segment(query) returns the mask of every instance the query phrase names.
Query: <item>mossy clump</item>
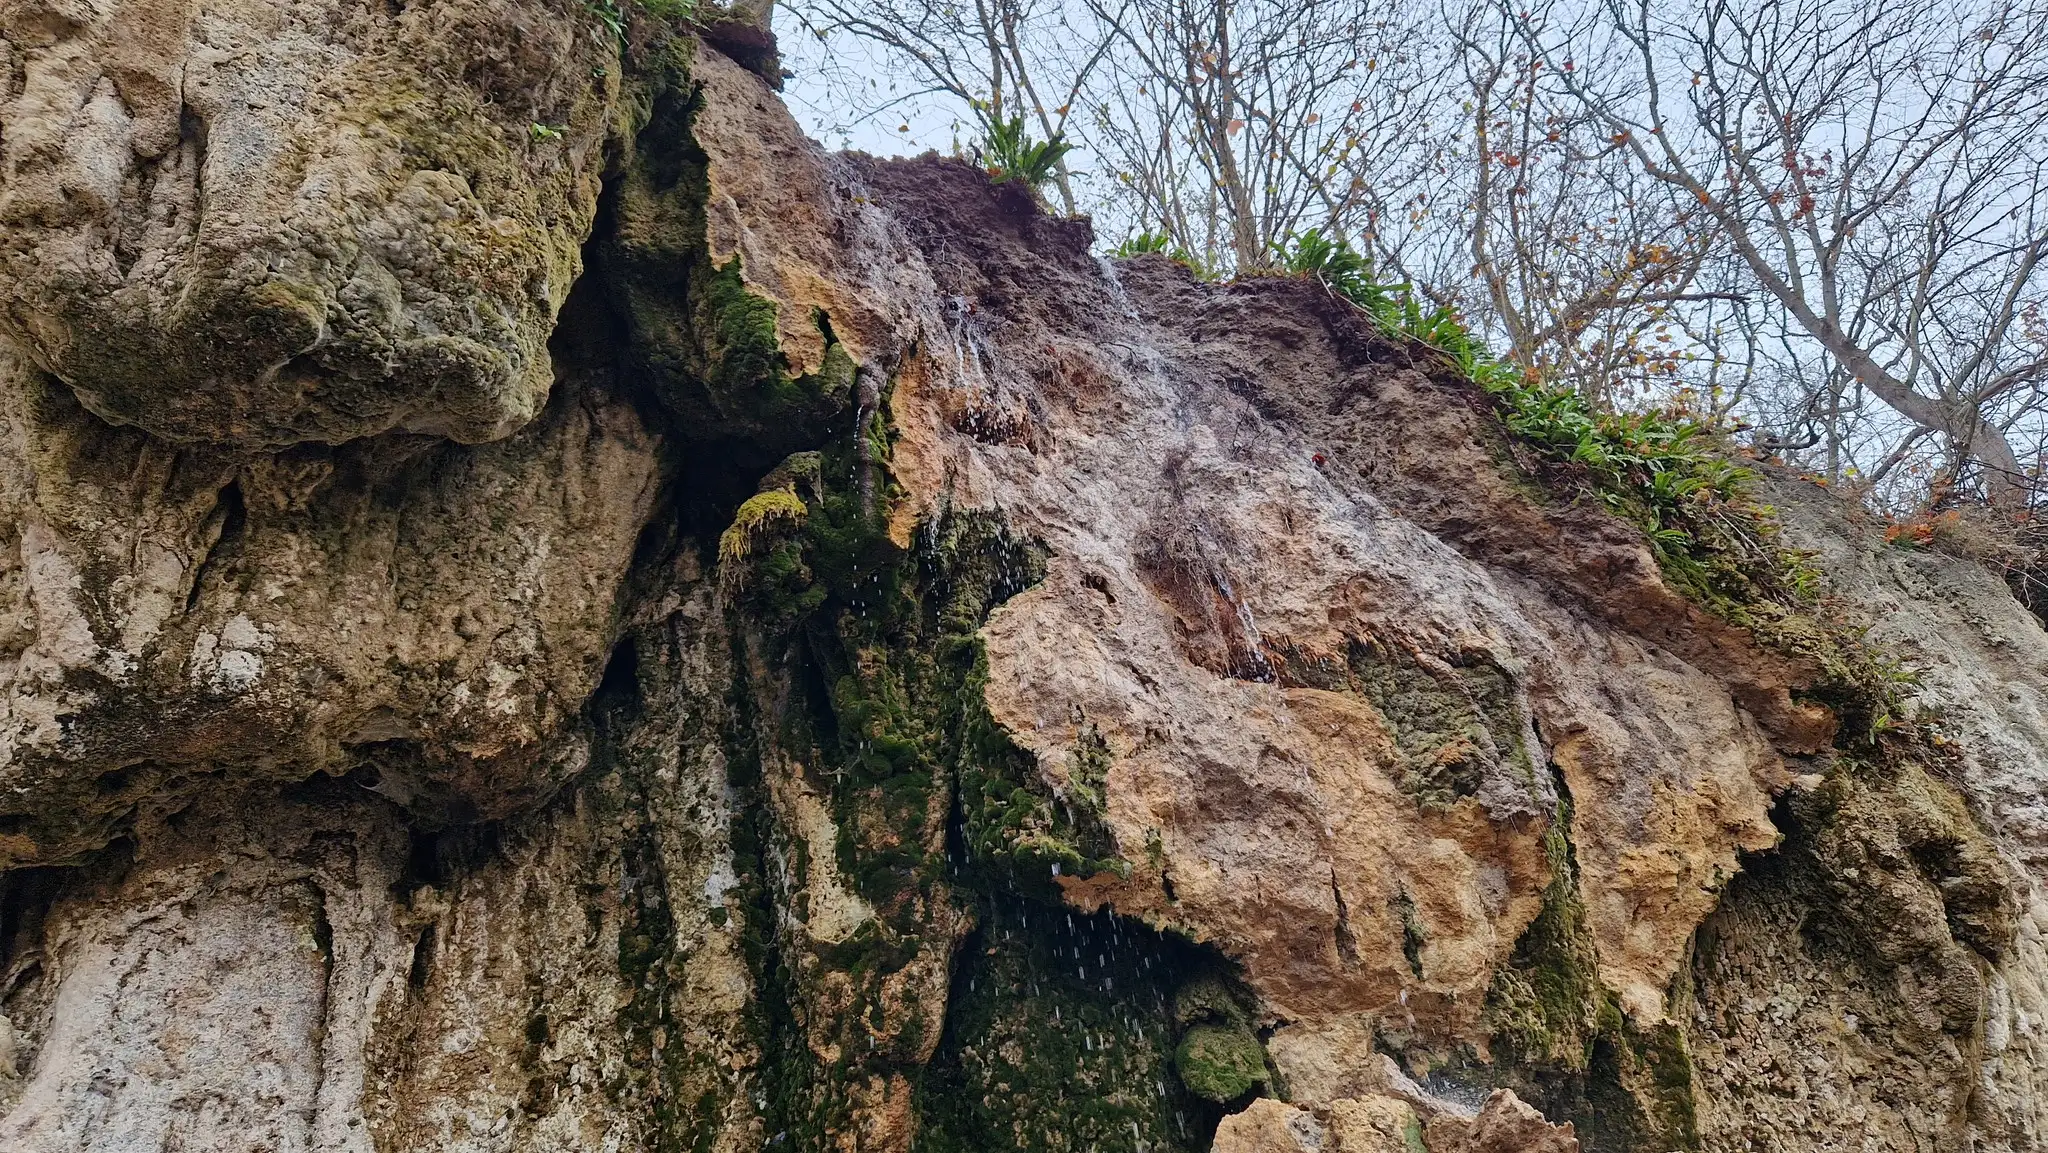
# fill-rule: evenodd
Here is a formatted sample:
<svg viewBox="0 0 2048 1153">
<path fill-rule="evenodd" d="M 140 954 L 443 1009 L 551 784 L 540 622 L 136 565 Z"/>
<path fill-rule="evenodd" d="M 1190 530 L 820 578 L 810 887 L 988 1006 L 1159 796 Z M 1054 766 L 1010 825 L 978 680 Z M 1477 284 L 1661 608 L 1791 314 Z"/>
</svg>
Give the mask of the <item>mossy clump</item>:
<svg viewBox="0 0 2048 1153">
<path fill-rule="evenodd" d="M 672 403 L 690 411 L 707 409 L 751 435 L 774 437 L 786 428 L 818 428 L 848 407 L 853 395 L 856 366 L 843 345 L 833 338 L 829 318 L 818 312 L 812 318 L 826 344 L 817 370 L 795 375 L 779 345 L 779 305 L 747 289 L 738 256 L 721 266 L 702 263 L 686 291 L 698 318 L 691 331 L 700 335 L 701 345 L 693 351 L 695 373 L 688 379 L 667 381 L 663 391 Z"/>
<path fill-rule="evenodd" d="M 1249 997 L 1233 990 L 1225 979 L 1214 973 L 1204 973 L 1183 984 L 1174 994 L 1173 1013 L 1181 1034 L 1174 1052 L 1174 1067 L 1182 1083 L 1196 1096 L 1218 1104 L 1236 1103 L 1272 1081 L 1264 1049 L 1252 1027 L 1252 1013 L 1245 1007 Z"/>
<path fill-rule="evenodd" d="M 1250 1019 L 1238 996 L 1222 978 L 1212 973 L 1204 973 L 1191 979 L 1177 988 L 1173 995 L 1173 1010 L 1175 1023 L 1183 1027 L 1206 1021 L 1245 1025 Z"/>
<path fill-rule="evenodd" d="M 1175 1050 L 1175 1068 L 1182 1081 L 1191 1092 L 1209 1101 L 1225 1104 L 1244 1098 L 1264 1083 L 1266 1075 L 1263 1050 L 1256 1038 L 1242 1028 L 1206 1023 L 1189 1027 Z"/>
<path fill-rule="evenodd" d="M 721 535 L 718 548 L 721 563 L 743 560 L 753 552 L 759 540 L 770 530 L 769 526 L 776 522 L 799 528 L 808 514 L 808 508 L 793 490 L 778 488 L 762 492 L 742 503 L 735 513 L 731 524 Z"/>
</svg>

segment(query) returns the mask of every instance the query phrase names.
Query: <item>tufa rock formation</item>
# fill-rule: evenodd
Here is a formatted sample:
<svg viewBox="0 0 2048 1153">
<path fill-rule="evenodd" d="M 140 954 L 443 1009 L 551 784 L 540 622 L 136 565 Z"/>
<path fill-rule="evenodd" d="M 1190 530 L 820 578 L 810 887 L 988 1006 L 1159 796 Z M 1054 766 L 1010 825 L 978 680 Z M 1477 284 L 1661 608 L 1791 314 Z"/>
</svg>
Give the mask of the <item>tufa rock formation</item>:
<svg viewBox="0 0 2048 1153">
<path fill-rule="evenodd" d="M 1089 229 L 953 160 L 828 155 L 802 136 L 772 90 L 773 44 L 748 20 L 596 0 L 440 0 L 425 4 L 13 0 L 0 13 L 0 748 L 0 1150 L 26 1151 L 1360 1151 L 2035 1150 L 2047 1125 L 2048 636 L 1996 579 L 1961 559 L 1893 548 L 1848 506 L 1790 476 L 1756 481 L 1777 512 L 1719 508 L 1801 576 L 1796 595 L 1732 597 L 1540 450 L 1456 364 L 1302 278 L 1204 284 L 1163 256 L 1102 263 Z"/>
</svg>

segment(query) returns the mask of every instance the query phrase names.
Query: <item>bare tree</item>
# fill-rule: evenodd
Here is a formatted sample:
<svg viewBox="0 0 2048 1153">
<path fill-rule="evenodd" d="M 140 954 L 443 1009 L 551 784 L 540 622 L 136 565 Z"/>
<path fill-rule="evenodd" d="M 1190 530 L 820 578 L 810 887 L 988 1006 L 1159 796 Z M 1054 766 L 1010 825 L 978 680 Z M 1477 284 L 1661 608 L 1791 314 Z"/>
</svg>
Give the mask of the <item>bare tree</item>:
<svg viewBox="0 0 2048 1153">
<path fill-rule="evenodd" d="M 1079 188 L 1083 173 L 1062 165 L 1058 187 L 1066 210 L 1093 209 L 1110 227 L 1156 232 L 1218 272 L 1267 268 L 1289 235 L 1311 226 L 1365 238 L 1384 216 L 1388 195 L 1429 137 L 1434 72 L 1423 64 L 1427 42 L 1418 41 L 1400 0 L 973 0 L 807 0 L 784 9 L 799 27 L 819 38 L 879 51 L 882 59 L 916 79 L 917 87 L 882 97 L 858 86 L 873 83 L 857 66 L 835 70 L 838 90 L 876 109 L 933 97 L 989 125 L 1023 114 L 1038 133 L 1077 144 L 1076 168 L 1095 167 L 1091 189 Z"/>
<path fill-rule="evenodd" d="M 1961 10 L 1935 0 L 1897 0 L 1880 5 L 1854 0 L 1717 0 L 1681 8 L 1638 0 L 1612 0 L 1584 15 L 1553 8 L 1514 15 L 1552 90 L 1596 118 L 1648 178 L 1711 222 L 1728 279 L 1752 286 L 1782 309 L 1794 337 L 1826 352 L 1829 369 L 1799 373 L 1808 420 L 1837 421 L 1848 393 L 1844 377 L 1900 417 L 1892 444 L 1867 465 L 1884 469 L 1930 440 L 1944 447 L 1950 482 L 1974 461 L 1984 495 L 2004 506 L 2021 502 L 2031 475 L 2014 447 L 2016 426 L 2036 412 L 2048 356 L 2035 325 L 2048 229 L 2041 202 L 2048 161 L 2048 16 L 2039 5 L 1992 1 Z"/>
<path fill-rule="evenodd" d="M 1099 0 L 1087 0 L 1099 19 L 1116 29 L 1122 51 L 1092 104 L 1092 142 L 1099 158 L 1113 170 L 1126 212 L 1218 270 L 1253 271 L 1269 267 L 1289 236 L 1313 225 L 1341 235 L 1369 232 L 1384 212 L 1386 186 L 1398 183 L 1430 108 L 1430 78 L 1408 33 L 1413 25 L 1394 4 L 1366 5 L 1350 0 L 1147 0 L 1141 20 L 1116 20 Z"/>
<path fill-rule="evenodd" d="M 2048 0 L 1886 0 L 1708 0 L 1682 5 L 1646 0 L 960 0 L 799 0 L 803 27 L 876 49 L 936 99 L 989 125 L 1017 115 L 1080 146 L 1058 180 L 1064 208 L 1092 210 L 1108 240 L 1142 229 L 1221 275 L 1272 268 L 1292 237 L 1311 227 L 1350 241 L 1429 301 L 1458 311 L 1525 369 L 1615 407 L 1667 405 L 1755 424 L 1760 445 L 1840 478 L 1863 478 L 1899 502 L 1970 490 L 2011 508 L 2028 499 L 2048 435 L 2048 341 L 2039 270 L 2048 242 Z"/>
<path fill-rule="evenodd" d="M 1474 4 L 1445 23 L 1462 95 L 1463 126 L 1443 135 L 1435 212 L 1412 211 L 1410 235 L 1389 253 L 1441 303 L 1450 303 L 1494 336 L 1512 362 L 1609 406 L 1625 405 L 1671 389 L 1703 351 L 1715 347 L 1709 302 L 1735 299 L 1700 283 L 1707 250 L 1698 231 L 1699 215 L 1662 197 L 1596 118 L 1543 83 L 1544 60 L 1528 49 L 1517 22 L 1488 4 Z M 1416 267 L 1418 247 L 1435 255 L 1429 268 Z"/>
<path fill-rule="evenodd" d="M 1114 3 L 1086 9 L 1051 0 L 814 0 L 787 8 L 803 29 L 821 41 L 842 35 L 880 48 L 885 60 L 911 72 L 921 86 L 890 96 L 888 106 L 934 94 L 945 98 L 989 128 L 1017 117 L 1047 140 L 1063 138 L 1079 97 L 1115 42 L 1115 27 L 1125 12 Z M 1072 169 L 1062 156 L 1055 178 L 1064 209 L 1071 215 L 1079 210 Z"/>
</svg>

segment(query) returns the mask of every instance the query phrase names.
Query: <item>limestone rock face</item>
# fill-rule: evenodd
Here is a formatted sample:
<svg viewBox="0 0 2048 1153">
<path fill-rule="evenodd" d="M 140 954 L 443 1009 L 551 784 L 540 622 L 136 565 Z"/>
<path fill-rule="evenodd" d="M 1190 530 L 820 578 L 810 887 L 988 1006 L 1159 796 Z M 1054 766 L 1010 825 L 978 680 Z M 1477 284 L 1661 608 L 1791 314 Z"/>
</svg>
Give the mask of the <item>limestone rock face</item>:
<svg viewBox="0 0 2048 1153">
<path fill-rule="evenodd" d="M 1 852 L 13 863 L 44 863 L 103 845 L 137 807 L 180 806 L 196 782 L 364 769 L 384 795 L 469 819 L 522 809 L 580 769 L 587 741 L 563 730 L 595 683 L 610 645 L 617 591 L 657 484 L 657 438 L 630 406 L 566 384 L 544 416 L 508 440 L 472 448 L 419 438 L 390 438 L 276 454 L 181 446 L 99 423 L 56 381 L 8 357 L 0 489 L 6 535 L 0 565 L 10 636 L 0 648 Z"/>
<path fill-rule="evenodd" d="M 2048 632 L 1968 560 L 1896 551 L 1838 500 L 1784 476 L 1758 482 L 1826 589 L 1800 606 L 1705 604 L 1669 581 L 1640 529 L 1532 460 L 1473 381 L 1305 279 L 1204 283 L 1163 257 L 1100 261 L 1091 231 L 957 161 L 828 155 L 804 138 L 757 70 L 774 58 L 753 9 L 669 19 L 649 4 L 165 5 L 0 8 L 14 78 L 0 116 L 0 1151 L 1126 1150 L 1285 1153 L 2036 1149 L 2043 1143 Z M 1842 670 L 1886 667 L 1875 653 L 1921 671 L 1875 689 Z"/>
<path fill-rule="evenodd" d="M 552 383 L 545 343 L 577 272 L 596 206 L 610 106 L 619 86 L 615 38 L 580 0 L 477 0 L 387 7 L 326 0 L 116 0 L 20 0 L 0 9 L 0 34 L 12 78 L 0 91 L 0 268 L 0 324 L 27 360 L 64 381 L 95 416 L 169 440 L 284 446 L 303 441 L 338 442 L 395 428 L 472 442 L 501 438 L 539 413 Z"/>
</svg>

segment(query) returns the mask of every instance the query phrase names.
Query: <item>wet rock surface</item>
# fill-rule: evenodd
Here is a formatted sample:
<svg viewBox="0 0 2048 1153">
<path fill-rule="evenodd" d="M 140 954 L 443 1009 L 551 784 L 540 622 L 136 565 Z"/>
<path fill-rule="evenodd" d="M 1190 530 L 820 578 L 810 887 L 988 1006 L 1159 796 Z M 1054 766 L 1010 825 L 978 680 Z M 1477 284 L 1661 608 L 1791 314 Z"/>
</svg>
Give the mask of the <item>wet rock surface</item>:
<svg viewBox="0 0 2048 1153">
<path fill-rule="evenodd" d="M 1103 263 L 1089 231 L 957 161 L 828 155 L 803 138 L 763 78 L 646 9 L 520 3 L 402 6 L 7 8 L 0 321 L 0 1150 L 1481 1150 L 2034 1149 L 2042 1094 L 2041 811 L 2048 636 L 1991 576 L 1957 559 L 1897 552 L 1831 496 L 1771 478 L 1790 541 L 1814 552 L 1833 612 L 1924 673 L 1904 696 L 1915 745 L 1829 692 L 1817 651 L 1771 643 L 1673 588 L 1638 529 L 1527 468 L 1482 392 L 1426 347 L 1388 338 L 1316 284 L 1282 277 L 1206 285 L 1163 257 Z"/>
</svg>

